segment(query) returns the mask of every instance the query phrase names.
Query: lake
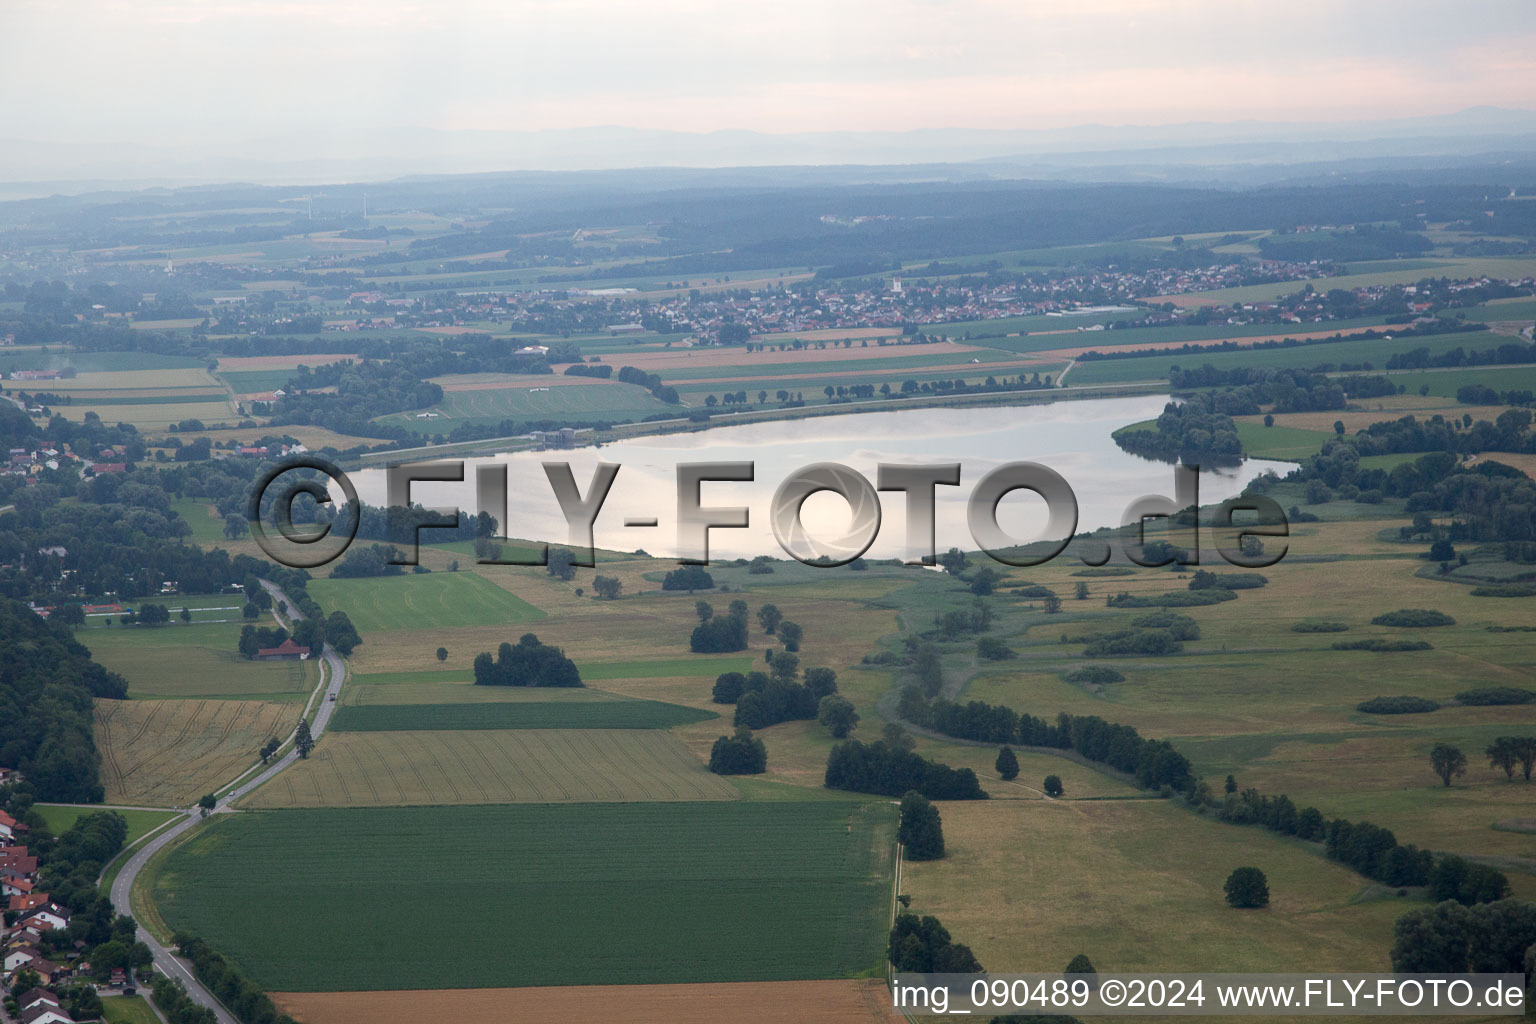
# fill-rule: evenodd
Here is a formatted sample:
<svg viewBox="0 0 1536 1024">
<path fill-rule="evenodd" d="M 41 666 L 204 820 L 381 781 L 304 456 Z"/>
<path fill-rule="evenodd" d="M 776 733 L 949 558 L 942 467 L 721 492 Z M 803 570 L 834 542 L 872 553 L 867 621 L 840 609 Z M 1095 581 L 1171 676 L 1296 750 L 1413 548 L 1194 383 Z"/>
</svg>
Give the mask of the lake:
<svg viewBox="0 0 1536 1024">
<path fill-rule="evenodd" d="M 1118 524 L 1127 504 L 1147 494 L 1173 495 L 1173 467 L 1126 454 L 1112 441 L 1111 432 L 1127 424 L 1156 417 L 1169 399 L 1162 395 L 1007 407 L 914 409 L 723 426 L 686 434 L 645 437 L 572 450 L 510 453 L 466 460 L 465 483 L 414 483 L 411 501 L 430 507 L 476 509 L 475 466 L 503 463 L 508 467 L 509 536 L 565 544 L 568 530 L 541 463 L 567 462 L 585 495 L 597 462 L 621 466 L 595 524 L 597 546 L 622 551 L 641 549 L 658 556 L 677 556 L 677 465 L 684 463 L 753 461 L 753 482 L 705 482 L 701 502 L 706 507 L 747 506 L 749 527 L 710 530 L 710 559 L 784 555 L 768 522 L 774 490 L 795 471 L 812 463 L 838 462 L 863 474 L 873 485 L 879 464 L 960 463 L 960 486 L 936 488 L 936 548 L 976 549 L 966 524 L 966 502 L 978 480 L 995 467 L 1014 461 L 1036 461 L 1061 474 L 1071 486 L 1079 506 L 1078 532 Z M 1249 480 L 1271 468 L 1284 475 L 1292 464 L 1250 459 L 1238 467 L 1201 471 L 1200 502 L 1209 505 L 1240 493 Z M 906 544 L 905 494 L 881 492 L 881 528 L 868 557 L 915 557 Z M 998 524 L 1013 537 L 1034 538 L 1047 522 L 1043 500 L 1021 489 L 1006 496 L 998 506 Z M 805 500 L 801 518 L 809 534 L 830 538 L 842 534 L 852 521 L 848 505 L 838 495 L 822 492 Z M 362 500 L 374 506 L 385 503 L 384 470 L 371 468 L 351 474 Z M 625 526 L 625 518 L 655 517 L 656 527 Z"/>
</svg>

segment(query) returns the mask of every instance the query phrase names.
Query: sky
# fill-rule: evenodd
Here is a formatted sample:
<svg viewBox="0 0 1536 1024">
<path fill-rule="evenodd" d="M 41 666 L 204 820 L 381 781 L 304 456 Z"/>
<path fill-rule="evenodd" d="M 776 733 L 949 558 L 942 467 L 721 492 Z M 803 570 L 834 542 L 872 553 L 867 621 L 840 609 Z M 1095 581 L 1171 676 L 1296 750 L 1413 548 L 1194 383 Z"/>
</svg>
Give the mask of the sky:
<svg viewBox="0 0 1536 1024">
<path fill-rule="evenodd" d="M 611 125 L 696 132 L 744 129 L 770 133 L 934 128 L 1027 129 L 1082 125 L 1156 125 L 1203 121 L 1330 121 L 1448 113 L 1477 105 L 1536 110 L 1536 4 L 1522 0 L 1148 0 L 777 0 L 773 3 L 685 0 L 0 0 L 0 137 L 55 142 L 171 144 L 405 127 L 532 130 Z"/>
</svg>

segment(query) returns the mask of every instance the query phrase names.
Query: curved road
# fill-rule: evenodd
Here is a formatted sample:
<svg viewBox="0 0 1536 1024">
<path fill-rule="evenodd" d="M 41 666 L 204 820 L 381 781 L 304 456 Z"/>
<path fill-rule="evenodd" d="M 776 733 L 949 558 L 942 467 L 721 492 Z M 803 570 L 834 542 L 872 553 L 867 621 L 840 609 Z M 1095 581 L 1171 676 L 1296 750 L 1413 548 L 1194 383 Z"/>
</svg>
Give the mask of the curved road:
<svg viewBox="0 0 1536 1024">
<path fill-rule="evenodd" d="M 203 817 L 200 808 L 191 808 L 181 819 L 136 850 L 114 879 L 110 894 L 111 902 L 119 913 L 131 915 L 131 893 L 135 880 L 151 858 L 200 823 Z M 155 964 L 163 973 L 182 982 L 193 1002 L 212 1009 L 220 1024 L 241 1024 L 197 979 L 188 964 L 176 957 L 144 928 L 140 927 L 136 936 L 152 950 Z M 346 675 L 345 661 L 328 645 L 323 651 L 324 690 L 311 729 L 312 736 L 317 740 L 323 733 L 333 712 Z M 267 782 L 299 758 L 291 746 L 288 751 L 253 777 L 220 797 L 213 813 L 233 813 L 231 803 Z M 277 607 L 295 619 L 303 617 L 278 588 L 263 579 L 262 584 L 272 595 Z"/>
</svg>

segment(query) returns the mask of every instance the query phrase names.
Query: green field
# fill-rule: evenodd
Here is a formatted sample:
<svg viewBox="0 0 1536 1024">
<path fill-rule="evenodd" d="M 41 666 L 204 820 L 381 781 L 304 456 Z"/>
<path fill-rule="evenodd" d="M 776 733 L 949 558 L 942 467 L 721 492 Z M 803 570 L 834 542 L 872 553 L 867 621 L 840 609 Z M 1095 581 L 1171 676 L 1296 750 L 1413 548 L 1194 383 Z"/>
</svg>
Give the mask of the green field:
<svg viewBox="0 0 1536 1024">
<path fill-rule="evenodd" d="M 257 699 L 292 699 L 308 695 L 318 680 L 315 661 L 260 662 L 243 659 L 236 650 L 242 625 L 238 622 L 183 625 L 178 622 L 160 627 L 96 627 L 77 630 L 77 638 L 89 648 L 97 661 L 128 679 L 130 697 Z M 173 620 L 181 603 L 170 598 Z"/>
<path fill-rule="evenodd" d="M 506 419 L 527 422 L 546 420 L 580 422 L 601 420 L 630 421 L 676 409 L 657 400 L 645 388 L 613 380 L 592 380 L 578 384 L 564 383 L 569 377 L 485 375 L 491 383 L 505 382 L 504 386 L 446 392 L 442 402 L 426 410 L 379 417 L 379 421 L 428 432 L 447 431 L 463 423 L 497 424 Z"/>
<path fill-rule="evenodd" d="M 1454 398 L 1459 388 L 1469 384 L 1481 384 L 1500 392 L 1523 389 L 1536 391 L 1536 365 L 1498 368 L 1457 368 L 1396 372 L 1391 375 L 1392 382 L 1403 387 L 1409 394 L 1416 394 L 1426 385 L 1431 396 Z M 1498 344 L 1507 343 L 1513 339 L 1502 338 Z M 1480 349 L 1492 346 L 1479 344 Z"/>
<path fill-rule="evenodd" d="M 1383 369 L 1390 355 L 1422 348 L 1438 354 L 1457 348 L 1490 348 L 1511 340 L 1485 331 L 1418 338 L 1361 340 L 1278 348 L 1200 353 L 1171 353 L 1132 358 L 1079 361 L 1068 379 L 1073 386 L 1165 379 L 1171 366 L 1196 367 L 1208 364 L 1219 369 L 1250 368 L 1310 368 L 1321 365 L 1356 364 L 1370 363 L 1376 370 Z"/>
<path fill-rule="evenodd" d="M 478 574 L 442 572 L 367 579 L 318 579 L 309 584 L 309 594 L 326 609 L 343 609 L 365 639 L 370 633 L 397 630 L 417 630 L 441 627 L 476 626 L 529 623 L 545 618 L 544 612 Z"/>
<path fill-rule="evenodd" d="M 331 727 L 339 731 L 488 730 L 525 729 L 668 729 L 674 726 L 708 720 L 719 716 L 697 709 L 651 700 L 592 700 L 586 701 L 523 701 L 484 703 L 373 705 L 341 707 Z"/>
<path fill-rule="evenodd" d="M 246 370 L 218 371 L 218 376 L 230 385 L 237 394 L 253 394 L 269 392 L 285 387 L 288 381 L 295 376 L 296 369 L 280 369 L 276 370 Z"/>
<path fill-rule="evenodd" d="M 71 827 L 78 818 L 102 810 L 110 810 L 125 817 L 128 827 L 126 844 L 130 844 L 171 818 L 177 817 L 176 812 L 123 809 L 107 806 L 92 806 L 88 807 L 35 804 L 34 808 L 44 817 L 50 831 L 59 836 Z"/>
<path fill-rule="evenodd" d="M 1035 331 L 1071 331 L 1067 334 L 1038 334 L 1015 337 L 989 338 L 984 342 L 991 347 L 1019 353 L 1030 353 L 1055 349 L 1088 347 L 1106 349 L 1170 343 L 1207 343 L 1232 338 L 1282 336 L 1310 332 L 1315 329 L 1344 332 L 1381 326 L 1386 321 L 1380 316 L 1347 319 L 1307 326 L 1275 323 L 1194 325 L 1184 324 L 1162 327 L 1140 327 L 1103 331 L 1074 331 L 1074 327 L 1117 318 L 1030 318 L 1047 320 L 1045 324 L 1030 324 L 1029 329 Z M 1122 318 L 1133 318 L 1143 314 L 1122 314 Z"/>
<path fill-rule="evenodd" d="M 145 998 L 140 996 L 116 996 L 102 999 L 104 1019 L 108 1024 L 159 1024 L 160 1020 Z"/>
<path fill-rule="evenodd" d="M 1249 457 L 1297 461 L 1317 453 L 1324 443 L 1335 438 L 1335 432 L 1305 429 L 1278 425 L 1266 427 L 1261 423 L 1237 422 L 1236 427 L 1245 452 Z"/>
<path fill-rule="evenodd" d="M 154 884 L 154 899 L 168 926 L 203 936 L 266 990 L 287 991 L 785 980 L 867 975 L 879 969 L 889 904 L 893 813 L 885 801 L 797 803 L 588 804 L 455 808 L 346 809 L 262 812 L 225 816 L 170 854 Z"/>
<path fill-rule="evenodd" d="M 151 370 L 204 369 L 206 361 L 193 357 L 174 356 L 132 351 L 74 352 L 54 351 L 47 352 L 37 351 L 16 353 L 0 356 L 0 372 L 8 373 L 17 369 L 59 369 L 71 367 L 82 373 Z M 57 382 L 34 382 L 28 389 L 47 390 L 49 385 Z"/>
<path fill-rule="evenodd" d="M 756 660 L 748 656 L 732 655 L 708 658 L 696 655 L 686 658 L 640 660 L 613 662 L 577 662 L 582 679 L 587 682 L 608 680 L 681 677 L 712 677 L 728 671 L 746 672 L 755 666 Z M 462 683 L 472 681 L 473 672 L 461 669 L 430 671 L 366 673 L 354 676 L 351 681 L 356 684 L 400 685 L 409 684 Z"/>
</svg>

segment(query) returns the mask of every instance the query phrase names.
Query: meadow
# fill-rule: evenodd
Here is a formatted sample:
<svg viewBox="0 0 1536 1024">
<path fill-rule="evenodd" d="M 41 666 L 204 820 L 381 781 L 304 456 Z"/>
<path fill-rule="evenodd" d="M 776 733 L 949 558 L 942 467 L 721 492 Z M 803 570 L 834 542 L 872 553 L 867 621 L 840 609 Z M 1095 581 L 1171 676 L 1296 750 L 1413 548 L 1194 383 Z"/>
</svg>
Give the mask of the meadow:
<svg viewBox="0 0 1536 1024">
<path fill-rule="evenodd" d="M 318 579 L 309 584 L 309 592 L 325 609 L 343 609 L 363 636 L 394 631 L 431 629 L 435 627 L 502 626 L 535 622 L 545 617 L 544 611 L 474 572 L 435 572 L 369 579 Z"/>
<path fill-rule="evenodd" d="M 846 978 L 879 970 L 889 905 L 893 813 L 884 802 L 614 804 L 282 811 L 224 816 L 168 856 L 154 885 L 154 900 L 169 926 L 202 935 L 264 988 L 278 992 Z"/>
<path fill-rule="evenodd" d="M 301 704 L 242 700 L 96 700 L 95 705 L 95 739 L 101 755 L 101 772 L 107 803 L 168 807 L 185 805 L 218 788 L 257 761 L 257 750 L 268 738 L 286 736 L 298 721 Z"/>
<path fill-rule="evenodd" d="M 180 624 L 176 611 L 186 602 L 173 597 L 167 599 L 174 623 L 158 627 L 93 627 L 77 630 L 76 636 L 102 665 L 125 676 L 132 698 L 268 699 L 297 700 L 308 696 L 319 678 L 315 661 L 256 661 L 244 659 L 236 650 L 240 633 L 239 611 L 209 611 L 204 614 L 235 618 L 235 622 L 199 623 L 196 608 L 192 625 Z M 240 596 L 212 598 L 221 604 L 239 603 Z"/>
<path fill-rule="evenodd" d="M 105 1024 L 159 1024 L 160 1019 L 143 996 L 115 996 L 102 999 Z"/>
<path fill-rule="evenodd" d="M 376 1024 L 392 1015 L 415 1022 L 440 1017 L 471 1024 L 537 1020 L 541 1024 L 584 1024 L 609 1017 L 616 1006 L 622 1006 L 624 1019 L 631 1024 L 712 1024 L 782 1019 L 779 1010 L 792 1006 L 796 1024 L 894 1024 L 902 1020 L 888 1007 L 889 997 L 882 979 L 796 982 L 558 986 L 499 989 L 460 989 L 319 993 L 271 993 L 279 1008 L 303 1021 L 323 1021 L 327 1024 Z"/>
<path fill-rule="evenodd" d="M 338 731 L 369 732 L 428 730 L 581 729 L 663 729 L 718 717 L 706 711 L 657 701 L 629 700 L 543 701 L 526 700 L 497 702 L 345 706 L 338 711 L 332 727 Z"/>
<path fill-rule="evenodd" d="M 1189 970 L 1218 971 L 1389 970 L 1393 920 L 1414 904 L 1392 897 L 1377 898 L 1377 887 L 1299 843 L 1256 829 L 1221 824 L 1163 801 L 990 801 L 941 804 L 946 842 L 945 860 L 903 865 L 902 883 L 917 912 L 936 915 L 993 972 L 1057 972 L 1077 954 L 1086 954 L 1101 972 L 1142 972 Z M 1272 904 L 1263 911 L 1229 909 L 1221 885 L 1234 867 L 1257 865 L 1268 877 Z"/>
<path fill-rule="evenodd" d="M 56 835 L 64 834 L 80 817 L 102 810 L 111 810 L 125 818 L 128 826 L 128 831 L 125 845 L 130 844 L 177 815 L 172 812 L 108 807 L 65 805 L 34 804 L 33 809 L 39 812 L 46 821 L 48 829 Z"/>
</svg>

